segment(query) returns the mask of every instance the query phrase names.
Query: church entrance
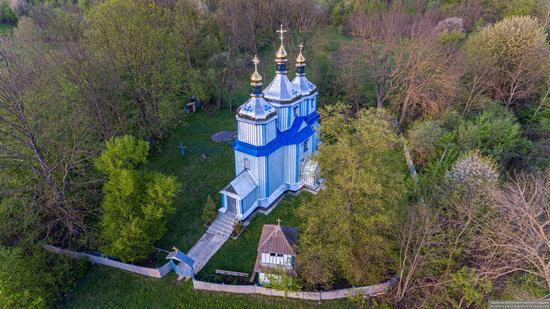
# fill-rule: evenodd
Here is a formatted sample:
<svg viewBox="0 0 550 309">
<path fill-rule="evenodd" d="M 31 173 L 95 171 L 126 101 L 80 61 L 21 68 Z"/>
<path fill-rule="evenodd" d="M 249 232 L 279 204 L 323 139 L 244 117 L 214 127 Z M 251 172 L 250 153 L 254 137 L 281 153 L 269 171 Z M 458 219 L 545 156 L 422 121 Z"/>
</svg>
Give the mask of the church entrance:
<svg viewBox="0 0 550 309">
<path fill-rule="evenodd" d="M 236 199 L 232 197 L 227 196 L 227 203 L 228 203 L 227 207 L 227 211 L 231 213 L 236 214 Z"/>
</svg>

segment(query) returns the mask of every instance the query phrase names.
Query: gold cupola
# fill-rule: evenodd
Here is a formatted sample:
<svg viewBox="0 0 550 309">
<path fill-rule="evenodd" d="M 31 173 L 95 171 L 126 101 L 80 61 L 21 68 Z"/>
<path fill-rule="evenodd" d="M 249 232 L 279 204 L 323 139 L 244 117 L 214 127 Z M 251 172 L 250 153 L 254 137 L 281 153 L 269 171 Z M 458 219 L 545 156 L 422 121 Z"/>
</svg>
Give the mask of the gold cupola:
<svg viewBox="0 0 550 309">
<path fill-rule="evenodd" d="M 303 43 L 300 43 L 299 48 L 299 54 L 296 59 L 296 66 L 305 66 L 306 60 L 302 53 L 303 47 L 304 47 Z"/>
<path fill-rule="evenodd" d="M 262 76 L 259 74 L 258 69 L 258 65 L 260 62 L 260 61 L 256 54 L 252 60 L 252 61 L 255 67 L 255 69 L 251 76 L 250 77 L 250 84 L 255 87 L 257 86 L 261 86 L 262 84 Z"/>
<path fill-rule="evenodd" d="M 284 47 L 284 36 L 287 31 L 288 30 L 284 30 L 282 25 L 281 24 L 280 28 L 281 29 L 276 31 L 279 33 L 279 37 L 281 41 L 281 44 L 275 56 L 275 61 L 278 63 L 286 62 L 287 60 L 287 53 Z"/>
</svg>

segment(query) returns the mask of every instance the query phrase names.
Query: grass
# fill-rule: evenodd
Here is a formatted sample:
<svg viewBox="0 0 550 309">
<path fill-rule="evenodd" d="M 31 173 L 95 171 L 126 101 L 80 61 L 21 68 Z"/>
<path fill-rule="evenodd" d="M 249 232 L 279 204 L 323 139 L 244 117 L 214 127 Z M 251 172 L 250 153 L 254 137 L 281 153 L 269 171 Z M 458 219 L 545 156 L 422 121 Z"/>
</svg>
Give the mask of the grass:
<svg viewBox="0 0 550 309">
<path fill-rule="evenodd" d="M 214 270 L 219 269 L 248 273 L 252 273 L 257 254 L 257 248 L 261 233 L 262 228 L 264 224 L 277 224 L 277 219 L 281 219 L 281 224 L 290 226 L 299 227 L 300 223 L 296 212 L 302 200 L 312 197 L 310 193 L 303 192 L 298 196 L 287 195 L 268 216 L 261 214 L 257 214 L 249 225 L 243 232 L 238 239 L 235 240 L 230 238 L 214 256 L 197 276 L 199 279 L 213 281 L 217 277 Z"/>
<path fill-rule="evenodd" d="M 221 130 L 237 130 L 234 116 L 228 112 L 220 111 L 212 114 L 202 111 L 190 116 L 189 121 L 175 129 L 170 137 L 161 144 L 157 154 L 149 160 L 148 168 L 176 176 L 178 181 L 182 183 L 182 189 L 177 196 L 175 202 L 176 212 L 169 221 L 167 233 L 156 246 L 167 250 L 175 246 L 186 253 L 206 230 L 201 219 L 202 210 L 209 194 L 216 203 L 220 204 L 219 190 L 234 178 L 233 152 L 230 144 L 216 143 L 210 140 L 211 135 Z M 181 157 L 180 142 L 185 146 L 185 156 Z M 201 157 L 204 153 L 206 158 Z"/>
<path fill-rule="evenodd" d="M 16 26 L 17 25 L 7 24 L 0 24 L 0 35 L 11 33 Z"/>
<path fill-rule="evenodd" d="M 328 308 L 339 308 L 352 307 L 348 300 L 344 300 L 319 303 L 271 297 L 204 292 L 193 290 L 191 282 L 176 283 L 176 276 L 172 273 L 162 279 L 147 278 L 137 275 L 100 266 L 94 266 L 92 271 L 82 280 L 74 292 L 69 295 L 63 303 L 58 305 L 59 308 L 130 308 L 134 309 L 147 308 L 311 308 L 315 307 Z"/>
</svg>

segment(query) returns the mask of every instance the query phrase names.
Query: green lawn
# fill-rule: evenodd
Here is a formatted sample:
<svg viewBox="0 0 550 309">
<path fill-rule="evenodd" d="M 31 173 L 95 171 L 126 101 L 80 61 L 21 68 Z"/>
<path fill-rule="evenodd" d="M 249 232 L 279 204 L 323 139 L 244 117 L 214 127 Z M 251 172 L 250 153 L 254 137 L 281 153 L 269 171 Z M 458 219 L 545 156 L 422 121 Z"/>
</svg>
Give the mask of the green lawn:
<svg viewBox="0 0 550 309">
<path fill-rule="evenodd" d="M 92 271 L 84 278 L 74 292 L 69 295 L 64 303 L 59 304 L 58 308 L 130 308 L 134 309 L 147 308 L 252 308 L 311 308 L 315 307 L 330 308 L 339 308 L 352 307 L 348 300 L 324 302 L 320 305 L 316 302 L 310 302 L 271 297 L 204 292 L 194 290 L 190 281 L 177 284 L 175 275 L 172 273 L 162 279 L 148 278 L 100 266 L 94 266 Z"/>
<path fill-rule="evenodd" d="M 156 246 L 169 250 L 174 245 L 186 253 L 206 230 L 200 219 L 203 207 L 209 193 L 221 207 L 219 192 L 234 176 L 234 165 L 233 161 L 234 155 L 230 144 L 216 143 L 210 140 L 211 135 L 221 130 L 236 130 L 236 121 L 232 114 L 222 111 L 212 114 L 202 111 L 190 116 L 189 120 L 175 129 L 170 137 L 160 145 L 158 153 L 149 160 L 148 168 L 171 175 L 175 175 L 182 184 L 182 188 L 175 201 L 176 212 L 169 221 L 168 232 Z M 182 158 L 179 146 L 181 141 L 185 147 L 185 156 Z M 201 157 L 204 153 L 206 158 Z"/>
<path fill-rule="evenodd" d="M 204 280 L 211 280 L 215 273 L 216 269 L 228 270 L 248 273 L 252 273 L 257 253 L 257 248 L 261 233 L 262 228 L 264 224 L 277 224 L 277 219 L 282 219 L 281 224 L 300 228 L 300 223 L 296 212 L 302 200 L 311 198 L 311 194 L 303 191 L 298 197 L 287 194 L 284 198 L 268 216 L 261 214 L 257 214 L 249 225 L 240 236 L 237 240 L 229 239 L 217 253 L 212 258 L 202 271 L 196 276 Z"/>
</svg>

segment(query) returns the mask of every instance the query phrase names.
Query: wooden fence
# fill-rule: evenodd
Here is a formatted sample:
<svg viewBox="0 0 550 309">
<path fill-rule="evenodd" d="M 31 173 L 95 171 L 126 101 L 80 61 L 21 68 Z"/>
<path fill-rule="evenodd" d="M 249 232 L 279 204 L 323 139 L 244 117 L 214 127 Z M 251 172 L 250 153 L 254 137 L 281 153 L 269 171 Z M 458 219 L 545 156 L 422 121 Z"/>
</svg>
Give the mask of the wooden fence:
<svg viewBox="0 0 550 309">
<path fill-rule="evenodd" d="M 193 280 L 193 285 L 195 290 L 200 290 L 222 292 L 241 294 L 258 294 L 268 296 L 284 297 L 315 301 L 326 300 L 331 300 L 351 297 L 355 295 L 374 296 L 385 293 L 395 281 L 391 280 L 384 283 L 368 286 L 328 291 L 324 292 L 286 292 L 278 290 L 252 285 L 227 285 Z"/>
<path fill-rule="evenodd" d="M 157 278 L 161 278 L 171 271 L 171 266 L 169 262 L 165 264 L 159 268 L 150 268 L 139 266 L 134 265 L 112 260 L 107 258 L 96 256 L 90 254 L 79 252 L 63 249 L 49 245 L 45 245 L 44 248 L 49 251 L 58 254 L 62 254 L 74 258 L 84 258 L 92 263 L 99 264 L 120 269 L 139 274 L 151 277 Z"/>
</svg>

